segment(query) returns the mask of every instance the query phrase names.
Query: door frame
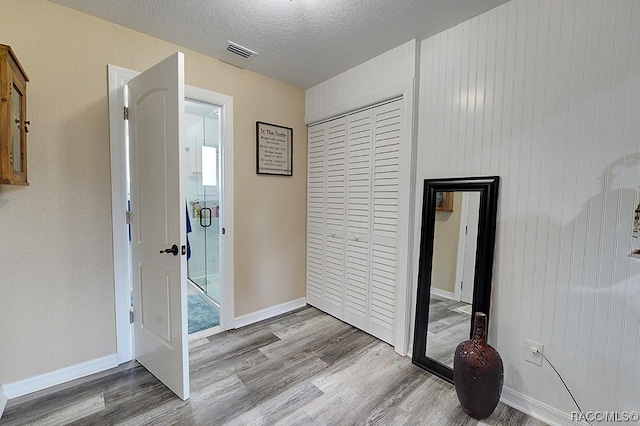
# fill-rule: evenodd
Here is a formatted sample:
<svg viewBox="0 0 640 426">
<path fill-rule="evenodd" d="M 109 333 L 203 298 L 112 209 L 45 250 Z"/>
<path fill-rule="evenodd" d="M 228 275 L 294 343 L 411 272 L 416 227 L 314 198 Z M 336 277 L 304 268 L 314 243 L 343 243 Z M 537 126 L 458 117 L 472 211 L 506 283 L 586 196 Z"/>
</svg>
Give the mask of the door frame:
<svg viewBox="0 0 640 426">
<path fill-rule="evenodd" d="M 131 273 L 128 230 L 126 181 L 127 175 L 127 155 L 125 141 L 125 132 L 124 107 L 126 103 L 125 85 L 131 79 L 141 73 L 113 65 L 108 65 L 111 178 L 113 254 L 114 264 L 115 306 L 116 339 L 118 364 L 130 361 L 134 356 L 132 333 L 132 326 L 130 322 L 131 298 L 130 289 Z M 222 165 L 221 220 L 225 233 L 222 239 L 221 281 L 221 312 L 220 325 L 223 330 L 234 328 L 234 254 L 233 183 L 233 98 L 207 90 L 185 85 L 185 98 L 220 106 L 222 142 Z"/>
<path fill-rule="evenodd" d="M 456 301 L 462 301 L 462 294 L 461 281 L 464 281 L 464 276 L 468 274 L 468 261 L 470 260 L 466 255 L 466 251 L 468 243 L 473 243 L 469 237 L 474 235 L 477 240 L 478 228 L 478 220 L 476 219 L 473 227 L 469 233 L 470 215 L 472 212 L 470 208 L 471 202 L 470 196 L 478 194 L 467 192 L 460 192 L 462 195 L 459 236 L 458 242 L 457 261 L 455 279 L 455 293 L 454 297 Z M 472 275 L 475 275 L 475 252 L 473 258 L 474 271 Z"/>
</svg>

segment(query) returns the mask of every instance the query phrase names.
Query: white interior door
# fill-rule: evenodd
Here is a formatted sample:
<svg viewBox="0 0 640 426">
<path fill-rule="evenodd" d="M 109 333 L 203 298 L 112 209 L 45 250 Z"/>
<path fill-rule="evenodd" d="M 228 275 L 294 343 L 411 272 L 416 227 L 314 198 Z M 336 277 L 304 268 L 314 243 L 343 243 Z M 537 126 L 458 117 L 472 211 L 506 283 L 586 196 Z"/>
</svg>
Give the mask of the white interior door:
<svg viewBox="0 0 640 426">
<path fill-rule="evenodd" d="M 185 202 L 183 186 L 181 182 L 184 146 L 184 56 L 180 51 L 129 81 L 130 170 L 131 176 L 131 246 L 134 313 L 134 353 L 137 360 L 183 400 L 189 398 L 188 341 L 187 327 Z"/>
</svg>

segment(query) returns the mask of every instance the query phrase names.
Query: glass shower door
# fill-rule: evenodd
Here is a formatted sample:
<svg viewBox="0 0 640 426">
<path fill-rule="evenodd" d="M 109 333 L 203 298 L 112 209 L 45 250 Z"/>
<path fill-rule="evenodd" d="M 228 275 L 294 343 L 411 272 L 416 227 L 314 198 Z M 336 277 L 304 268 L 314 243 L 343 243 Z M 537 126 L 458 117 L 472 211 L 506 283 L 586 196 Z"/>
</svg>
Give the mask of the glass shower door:
<svg viewBox="0 0 640 426">
<path fill-rule="evenodd" d="M 221 200 L 220 157 L 220 107 L 187 99 L 185 115 L 188 123 L 186 131 L 187 187 L 187 212 L 191 230 L 188 234 L 190 253 L 188 260 L 188 277 L 195 284 L 211 299 L 219 306 L 220 302 L 220 249 L 221 245 L 220 234 L 220 204 Z"/>
</svg>

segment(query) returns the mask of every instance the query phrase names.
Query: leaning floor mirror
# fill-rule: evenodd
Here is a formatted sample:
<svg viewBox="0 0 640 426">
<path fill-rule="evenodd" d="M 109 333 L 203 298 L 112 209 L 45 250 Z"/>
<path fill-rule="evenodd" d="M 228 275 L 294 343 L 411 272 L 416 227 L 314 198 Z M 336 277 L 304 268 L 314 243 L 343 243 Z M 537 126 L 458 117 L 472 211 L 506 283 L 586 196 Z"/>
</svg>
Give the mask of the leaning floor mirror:
<svg viewBox="0 0 640 426">
<path fill-rule="evenodd" d="M 453 359 L 456 346 L 471 337 L 473 312 L 489 313 L 498 195 L 499 176 L 433 179 L 425 179 L 424 186 L 419 268 L 412 362 L 448 381 L 453 383 Z"/>
</svg>

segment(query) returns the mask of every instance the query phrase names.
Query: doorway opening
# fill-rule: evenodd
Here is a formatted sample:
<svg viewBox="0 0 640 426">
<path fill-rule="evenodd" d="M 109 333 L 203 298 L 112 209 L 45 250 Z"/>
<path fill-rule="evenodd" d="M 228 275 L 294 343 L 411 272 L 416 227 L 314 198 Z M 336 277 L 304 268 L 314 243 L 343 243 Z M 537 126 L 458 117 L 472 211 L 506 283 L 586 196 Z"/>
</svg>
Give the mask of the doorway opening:
<svg viewBox="0 0 640 426">
<path fill-rule="evenodd" d="M 187 201 L 187 234 L 188 246 L 187 265 L 189 285 L 188 298 L 188 330 L 190 336 L 198 332 L 198 337 L 213 334 L 220 331 L 221 289 L 221 249 L 222 245 L 220 215 L 222 198 L 221 196 L 220 155 L 222 143 L 221 136 L 220 107 L 209 103 L 186 99 L 185 104 L 186 135 L 185 144 L 185 193 Z"/>
<path fill-rule="evenodd" d="M 190 104 L 209 108 L 209 113 L 216 111 L 218 145 L 216 151 L 216 190 L 218 215 L 215 234 L 213 216 L 209 225 L 209 216 L 203 217 L 203 223 L 216 240 L 218 253 L 217 266 L 206 271 L 205 276 L 211 271 L 212 279 L 217 285 L 215 291 L 211 285 L 203 290 L 190 280 L 184 282 L 187 294 L 197 295 L 200 301 L 218 308 L 218 326 L 190 334 L 189 339 L 193 340 L 218 331 L 234 328 L 234 273 L 233 268 L 234 248 L 233 215 L 233 97 L 190 86 L 185 86 L 185 118 L 190 111 Z M 127 103 L 126 87 L 128 82 L 140 73 L 116 66 L 109 65 L 109 97 L 113 238 L 114 273 L 116 309 L 117 353 L 119 364 L 130 361 L 134 356 L 132 325 L 130 321 L 131 300 L 131 269 L 129 247 L 128 207 L 128 169 L 127 124 L 123 117 L 123 109 Z M 185 186 L 185 210 L 188 216 L 192 215 L 186 194 L 189 190 Z M 212 185 L 206 185 L 208 199 L 213 197 Z M 182 158 L 186 163 L 192 160 L 186 150 Z M 199 219 L 190 218 L 193 225 L 200 227 Z M 187 269 L 194 268 L 194 277 L 198 269 L 187 262 Z M 190 240 L 194 237 L 193 232 L 188 234 Z M 189 174 L 189 165 L 184 167 Z M 186 175 L 182 181 L 190 180 Z M 212 250 L 210 243 L 208 251 Z"/>
<path fill-rule="evenodd" d="M 187 98 L 184 102 L 185 108 L 185 145 L 183 182 L 185 186 L 186 208 L 187 256 L 187 314 L 189 339 L 194 340 L 215 334 L 223 330 L 220 319 L 221 305 L 221 270 L 222 248 L 220 213 L 223 197 L 220 158 L 222 148 L 221 115 L 221 106 Z M 129 138 L 128 123 L 125 123 L 125 145 L 129 153 Z M 130 206 L 130 176 L 128 172 L 127 185 L 127 201 Z M 133 287 L 131 287 L 132 303 L 133 310 Z M 123 88 L 127 94 L 127 85 Z M 127 163 L 127 172 L 131 168 Z"/>
</svg>

